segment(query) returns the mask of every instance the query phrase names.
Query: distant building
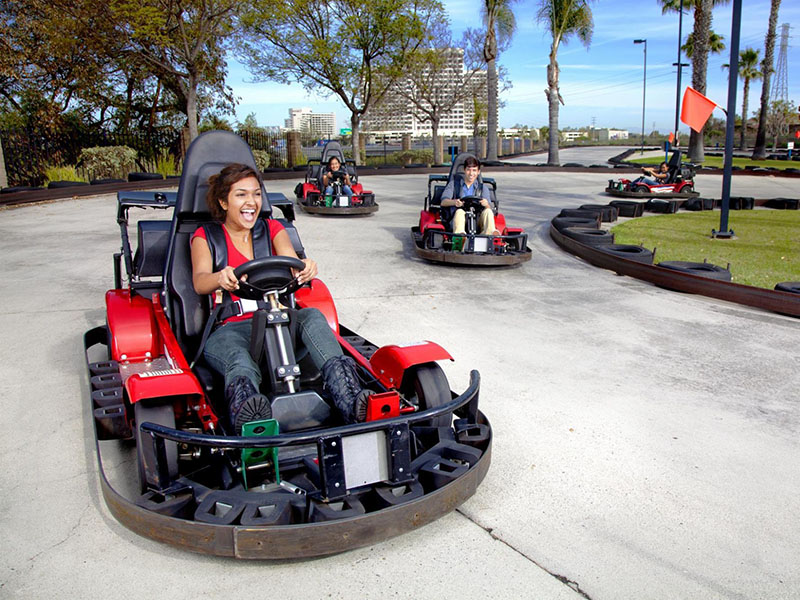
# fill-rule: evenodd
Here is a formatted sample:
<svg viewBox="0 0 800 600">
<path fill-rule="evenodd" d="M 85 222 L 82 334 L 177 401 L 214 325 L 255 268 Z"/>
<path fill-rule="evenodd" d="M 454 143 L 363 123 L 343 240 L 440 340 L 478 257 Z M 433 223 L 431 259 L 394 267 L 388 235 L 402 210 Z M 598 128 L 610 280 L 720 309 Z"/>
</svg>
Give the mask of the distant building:
<svg viewBox="0 0 800 600">
<path fill-rule="evenodd" d="M 401 79 L 395 84 L 395 88 L 388 93 L 383 103 L 366 115 L 363 124 L 364 131 L 375 137 L 386 136 L 395 139 L 407 133 L 416 136 L 432 135 L 431 122 L 422 120 L 423 115 L 414 110 L 412 105 L 400 92 L 408 92 L 414 84 L 410 79 Z M 466 85 L 474 91 L 462 102 L 456 103 L 452 109 L 443 115 L 439 123 L 438 134 L 445 136 L 471 136 L 473 132 L 474 104 L 471 96 L 484 97 L 485 93 L 486 71 L 478 71 L 468 82 L 464 83 L 465 72 L 463 56 L 465 52 L 460 48 L 446 49 L 448 64 L 444 72 L 443 93 L 446 94 L 448 89 L 456 89 Z M 478 127 L 486 128 L 486 118 L 479 120 Z"/>
<path fill-rule="evenodd" d="M 336 125 L 336 118 L 335 113 L 315 113 L 309 108 L 289 108 L 289 118 L 285 120 L 285 129 L 289 130 L 305 132 L 327 139 L 333 138 L 338 132 Z"/>
<path fill-rule="evenodd" d="M 561 140 L 565 142 L 570 142 L 574 141 L 579 138 L 586 138 L 591 139 L 591 135 L 589 131 L 585 130 L 562 130 L 558 133 L 560 133 Z"/>
<path fill-rule="evenodd" d="M 605 141 L 627 139 L 629 138 L 629 132 L 626 130 L 619 130 L 606 128 L 604 129 L 595 129 L 594 131 L 595 139 L 598 141 Z"/>
</svg>

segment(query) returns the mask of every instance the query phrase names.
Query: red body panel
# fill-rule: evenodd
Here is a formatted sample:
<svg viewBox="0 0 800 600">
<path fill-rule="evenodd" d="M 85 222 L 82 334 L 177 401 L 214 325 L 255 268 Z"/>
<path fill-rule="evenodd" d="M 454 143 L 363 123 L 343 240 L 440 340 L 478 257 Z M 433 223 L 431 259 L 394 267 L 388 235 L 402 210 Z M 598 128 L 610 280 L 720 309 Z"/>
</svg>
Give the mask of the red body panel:
<svg viewBox="0 0 800 600">
<path fill-rule="evenodd" d="M 370 359 L 372 370 L 382 384 L 390 388 L 397 388 L 401 385 L 404 373 L 410 366 L 446 359 L 453 360 L 452 356 L 443 348 L 437 344 L 429 341 L 406 345 L 390 345 L 379 348 Z"/>
<path fill-rule="evenodd" d="M 160 344 L 151 302 L 140 296 L 131 296 L 128 290 L 111 290 L 106 293 L 107 316 L 111 346 L 111 359 L 118 361 L 138 361 L 156 357 L 159 353 L 158 349 Z"/>
<path fill-rule="evenodd" d="M 438 219 L 438 215 L 430 211 L 421 210 L 420 213 L 420 233 L 424 233 L 427 229 L 432 227 L 443 230 L 445 228 L 439 223 L 437 223 Z M 438 224 L 438 227 L 433 227 Z"/>
<path fill-rule="evenodd" d="M 295 292 L 295 298 L 298 306 L 302 308 L 311 307 L 319 309 L 325 317 L 332 330 L 338 335 L 339 333 L 339 323 L 336 308 L 329 290 L 325 284 L 320 279 L 313 279 L 310 286 L 301 288 Z"/>
<path fill-rule="evenodd" d="M 501 234 L 505 234 L 506 228 L 506 223 L 504 215 L 502 213 L 498 213 L 495 218 L 495 227 Z"/>
<path fill-rule="evenodd" d="M 367 414 L 366 421 L 369 422 L 377 420 L 396 417 L 400 415 L 400 398 L 398 393 L 393 391 L 377 394 L 372 394 L 369 399 L 367 407 Z"/>
<path fill-rule="evenodd" d="M 310 183 L 303 183 L 302 188 L 302 193 L 303 199 L 306 199 L 309 192 L 319 192 L 319 191 L 316 186 Z"/>
</svg>

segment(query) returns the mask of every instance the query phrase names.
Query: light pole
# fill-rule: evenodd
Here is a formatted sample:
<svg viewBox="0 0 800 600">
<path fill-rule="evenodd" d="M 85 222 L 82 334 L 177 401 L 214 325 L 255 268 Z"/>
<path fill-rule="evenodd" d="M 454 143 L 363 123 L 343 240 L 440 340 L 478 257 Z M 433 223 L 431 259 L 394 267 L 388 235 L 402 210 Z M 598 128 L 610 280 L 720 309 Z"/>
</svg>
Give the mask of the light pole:
<svg viewBox="0 0 800 600">
<path fill-rule="evenodd" d="M 682 69 L 683 65 L 681 62 L 682 27 L 682 21 L 684 4 L 684 0 L 680 0 L 679 13 L 678 46 L 678 57 L 676 65 L 677 67 L 677 84 L 676 97 L 675 120 L 674 129 L 675 145 L 677 149 L 678 143 L 679 111 L 680 109 L 681 83 Z"/>
<path fill-rule="evenodd" d="M 643 88 L 643 98 L 642 121 L 641 155 L 644 150 L 645 130 L 645 117 L 646 95 L 646 74 L 647 52 L 647 39 L 636 39 L 633 44 L 644 44 L 644 65 Z"/>
</svg>

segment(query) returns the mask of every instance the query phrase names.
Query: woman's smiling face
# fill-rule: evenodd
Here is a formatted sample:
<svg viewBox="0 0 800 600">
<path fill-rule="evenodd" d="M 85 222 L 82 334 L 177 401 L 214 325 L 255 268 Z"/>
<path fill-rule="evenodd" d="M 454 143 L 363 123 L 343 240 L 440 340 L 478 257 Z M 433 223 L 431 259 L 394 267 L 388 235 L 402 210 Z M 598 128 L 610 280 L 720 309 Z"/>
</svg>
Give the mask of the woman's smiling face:
<svg viewBox="0 0 800 600">
<path fill-rule="evenodd" d="M 261 188 L 259 181 L 255 177 L 251 176 L 242 179 L 232 184 L 226 200 L 219 203 L 226 212 L 225 224 L 232 228 L 252 229 L 261 210 L 262 203 Z"/>
</svg>

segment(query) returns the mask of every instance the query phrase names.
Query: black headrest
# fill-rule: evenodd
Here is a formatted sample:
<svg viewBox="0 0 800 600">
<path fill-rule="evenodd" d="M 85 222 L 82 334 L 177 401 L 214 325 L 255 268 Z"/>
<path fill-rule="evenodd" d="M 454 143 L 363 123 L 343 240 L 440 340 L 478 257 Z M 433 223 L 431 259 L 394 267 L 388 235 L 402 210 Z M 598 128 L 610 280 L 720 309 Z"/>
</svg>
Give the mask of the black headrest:
<svg viewBox="0 0 800 600">
<path fill-rule="evenodd" d="M 679 166 L 681 163 L 681 152 L 682 151 L 678 150 L 673 151 L 668 164 L 669 167 L 672 168 Z"/>
<path fill-rule="evenodd" d="M 320 161 L 322 165 L 327 165 L 328 161 L 334 156 L 338 158 L 343 165 L 345 162 L 345 156 L 340 143 L 336 141 L 330 141 L 325 144 L 323 149 Z"/>
<path fill-rule="evenodd" d="M 194 218 L 207 221 L 210 217 L 206 201 L 209 177 L 220 172 L 224 167 L 232 163 L 244 164 L 258 170 L 250 148 L 243 139 L 231 132 L 223 131 L 209 131 L 198 136 L 189 147 L 185 159 L 177 196 L 175 214 L 179 219 Z M 266 191 L 262 186 L 262 215 L 272 214 Z"/>
</svg>

